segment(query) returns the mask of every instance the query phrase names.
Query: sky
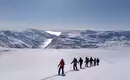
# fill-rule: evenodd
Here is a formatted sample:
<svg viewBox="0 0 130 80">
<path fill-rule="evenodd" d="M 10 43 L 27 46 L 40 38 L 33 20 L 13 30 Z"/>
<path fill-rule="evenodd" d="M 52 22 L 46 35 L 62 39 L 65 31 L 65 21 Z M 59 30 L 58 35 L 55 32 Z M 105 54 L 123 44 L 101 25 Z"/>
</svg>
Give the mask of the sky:
<svg viewBox="0 0 130 80">
<path fill-rule="evenodd" d="M 130 0 L 0 0 L 0 29 L 24 29 L 33 28 L 47 30 L 54 30 L 61 29 L 65 30 L 79 29 L 77 30 L 84 29 L 89 29 L 108 30 L 130 30 Z"/>
</svg>

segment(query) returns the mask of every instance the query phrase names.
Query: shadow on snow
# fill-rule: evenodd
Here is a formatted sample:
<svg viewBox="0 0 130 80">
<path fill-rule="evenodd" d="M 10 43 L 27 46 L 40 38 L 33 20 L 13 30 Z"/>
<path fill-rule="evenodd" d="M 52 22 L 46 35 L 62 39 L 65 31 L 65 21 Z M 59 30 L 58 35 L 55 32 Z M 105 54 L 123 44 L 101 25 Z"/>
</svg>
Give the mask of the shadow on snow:
<svg viewBox="0 0 130 80">
<path fill-rule="evenodd" d="M 45 80 L 53 78 L 58 76 L 62 76 L 60 75 L 54 74 L 56 75 L 49 76 L 45 78 L 44 78 L 40 80 Z M 71 72 L 75 71 L 73 70 L 68 70 L 70 71 L 66 71 L 65 74 Z"/>
</svg>

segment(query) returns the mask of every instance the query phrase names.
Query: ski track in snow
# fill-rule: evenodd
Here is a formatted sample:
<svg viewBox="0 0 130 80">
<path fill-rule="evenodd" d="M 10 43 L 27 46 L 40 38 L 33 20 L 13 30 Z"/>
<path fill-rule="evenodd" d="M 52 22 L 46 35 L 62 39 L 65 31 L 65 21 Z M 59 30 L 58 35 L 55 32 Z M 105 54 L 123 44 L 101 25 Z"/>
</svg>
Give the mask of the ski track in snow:
<svg viewBox="0 0 130 80">
<path fill-rule="evenodd" d="M 98 49 L 55 49 L 11 49 L 11 52 L 4 52 L 0 57 L 0 80 L 130 80 L 130 75 L 129 77 L 130 71 L 130 65 L 129 60 L 130 62 L 130 57 L 129 50 L 116 50 Z M 72 71 L 72 65 L 70 64 L 74 57 L 78 58 L 81 57 L 84 59 L 87 55 L 89 57 L 91 56 L 100 58 L 101 62 L 99 66 L 89 68 L 81 69 L 78 71 Z M 63 58 L 65 61 L 65 70 L 66 76 L 57 76 L 58 67 L 56 66 L 58 65 L 61 58 Z M 8 54 L 3 54 L 5 53 L 10 53 Z"/>
</svg>

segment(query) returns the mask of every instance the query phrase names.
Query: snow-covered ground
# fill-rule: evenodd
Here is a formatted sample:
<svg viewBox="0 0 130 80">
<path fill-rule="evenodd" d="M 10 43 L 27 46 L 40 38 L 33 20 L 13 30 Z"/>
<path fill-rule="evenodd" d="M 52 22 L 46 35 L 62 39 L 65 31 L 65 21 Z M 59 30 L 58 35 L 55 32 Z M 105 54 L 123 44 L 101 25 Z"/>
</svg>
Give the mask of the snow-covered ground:
<svg viewBox="0 0 130 80">
<path fill-rule="evenodd" d="M 127 50 L 116 50 L 98 49 L 58 49 L 60 50 L 54 49 L 12 49 L 11 51 L 0 53 L 0 80 L 130 80 L 130 75 L 129 77 L 130 71 L 130 56 L 129 49 Z M 72 71 L 72 65 L 70 64 L 73 58 L 76 57 L 76 58 L 83 57 L 83 58 L 87 56 L 90 57 L 90 56 L 95 57 L 97 57 L 101 59 L 101 61 L 100 65 L 95 67 L 87 68 L 77 71 Z M 55 75 L 57 74 L 58 67 L 57 66 L 61 58 L 63 58 L 65 61 L 65 68 L 66 76 L 64 77 Z"/>
<path fill-rule="evenodd" d="M 0 53 L 9 51 L 9 49 L 8 48 L 0 47 Z"/>
</svg>

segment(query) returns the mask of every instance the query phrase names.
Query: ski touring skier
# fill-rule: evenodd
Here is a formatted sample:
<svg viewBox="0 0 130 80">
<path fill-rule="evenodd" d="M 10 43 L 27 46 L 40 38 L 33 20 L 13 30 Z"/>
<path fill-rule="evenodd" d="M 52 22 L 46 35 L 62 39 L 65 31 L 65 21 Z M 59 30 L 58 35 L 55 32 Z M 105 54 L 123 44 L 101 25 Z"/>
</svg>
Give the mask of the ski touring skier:
<svg viewBox="0 0 130 80">
<path fill-rule="evenodd" d="M 78 71 L 77 64 L 78 62 L 76 58 L 75 57 L 71 63 L 72 65 L 73 63 L 73 70 Z"/>
<path fill-rule="evenodd" d="M 64 67 L 65 63 L 63 59 L 62 58 L 58 66 L 59 67 L 58 74 L 59 76 L 60 74 L 61 69 L 62 71 L 62 75 L 66 75 L 64 73 Z"/>
<path fill-rule="evenodd" d="M 88 67 L 89 59 L 87 56 L 85 59 L 85 67 Z"/>
<path fill-rule="evenodd" d="M 97 66 L 98 66 L 100 61 L 98 57 L 97 60 Z"/>
<path fill-rule="evenodd" d="M 80 57 L 79 61 L 80 69 L 82 69 L 83 59 Z"/>
<path fill-rule="evenodd" d="M 94 58 L 90 57 L 90 68 L 93 64 L 93 59 Z"/>
<path fill-rule="evenodd" d="M 95 63 L 97 63 L 97 59 L 95 57 L 94 60 L 94 66 L 98 65 Z"/>
</svg>

